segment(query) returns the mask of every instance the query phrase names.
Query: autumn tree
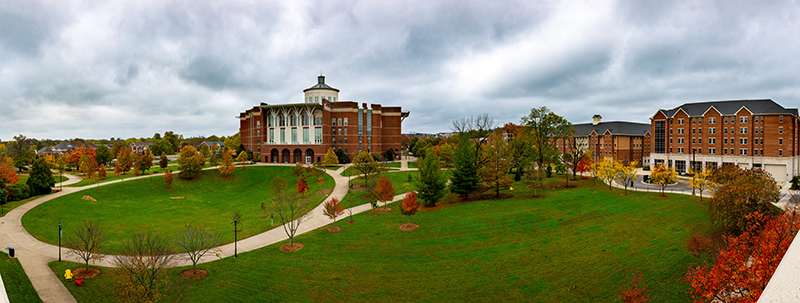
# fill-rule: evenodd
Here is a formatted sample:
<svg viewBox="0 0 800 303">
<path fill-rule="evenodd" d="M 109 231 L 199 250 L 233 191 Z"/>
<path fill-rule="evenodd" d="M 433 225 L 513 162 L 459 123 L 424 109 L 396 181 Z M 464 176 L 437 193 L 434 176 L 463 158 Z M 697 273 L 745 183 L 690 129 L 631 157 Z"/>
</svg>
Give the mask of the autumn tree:
<svg viewBox="0 0 800 303">
<path fill-rule="evenodd" d="M 136 300 L 153 302 L 162 295 L 162 291 L 167 288 L 168 278 L 167 269 L 175 257 L 166 240 L 149 232 L 136 234 L 132 237 L 123 241 L 121 255 L 114 255 L 114 263 L 121 278 L 119 291 L 122 296 Z"/>
<path fill-rule="evenodd" d="M 325 202 L 323 209 L 323 214 L 328 217 L 334 221 L 333 227 L 336 229 L 336 218 L 344 213 L 344 208 L 340 204 L 339 199 L 335 197 Z"/>
<path fill-rule="evenodd" d="M 75 229 L 72 237 L 68 237 L 65 241 L 65 246 L 71 248 L 70 253 L 85 261 L 87 272 L 89 269 L 89 261 L 93 260 L 97 261 L 102 260 L 103 256 L 100 251 L 102 246 L 105 241 L 105 231 L 100 226 L 98 221 L 83 220 L 83 226 Z"/>
<path fill-rule="evenodd" d="M 660 186 L 661 190 L 661 196 L 664 196 L 664 192 L 667 186 L 674 183 L 677 177 L 677 173 L 673 167 L 666 167 L 663 163 L 655 166 L 652 170 L 650 175 L 650 179 L 652 183 Z"/>
<path fill-rule="evenodd" d="M 649 293 L 648 295 L 649 290 L 647 285 L 642 283 L 642 279 L 643 275 L 639 273 L 634 273 L 631 283 L 625 286 L 619 290 L 619 298 L 622 302 L 627 303 L 645 303 L 650 302 Z"/>
<path fill-rule="evenodd" d="M 393 200 L 394 196 L 394 190 L 392 182 L 386 177 L 384 176 L 379 178 L 373 194 L 375 199 L 380 202 L 384 202 L 384 207 L 388 201 Z"/>
<path fill-rule="evenodd" d="M 447 178 L 444 173 L 440 169 L 440 160 L 432 150 L 428 150 L 424 158 L 421 159 L 418 164 L 418 169 L 419 177 L 416 182 L 416 187 L 419 193 L 419 196 L 425 206 L 430 207 L 434 207 L 439 200 L 446 194 L 447 182 Z"/>
<path fill-rule="evenodd" d="M 618 183 L 622 184 L 625 190 L 625 194 L 627 195 L 627 190 L 629 186 L 636 178 L 637 169 L 638 161 L 630 161 L 626 164 L 619 162 L 615 164 L 616 168 L 617 166 L 615 179 Z"/>
<path fill-rule="evenodd" d="M 309 187 L 307 181 L 304 179 L 306 178 L 301 178 L 296 181 L 297 187 L 297 193 L 300 194 L 305 194 L 309 192 Z"/>
<path fill-rule="evenodd" d="M 160 158 L 159 162 L 159 166 L 163 169 L 166 169 L 168 166 L 168 159 L 165 153 L 162 152 Z"/>
<path fill-rule="evenodd" d="M 213 232 L 207 229 L 204 225 L 198 224 L 190 224 L 186 223 L 182 231 L 177 235 L 175 243 L 185 255 L 186 259 L 190 260 L 193 266 L 192 270 L 196 275 L 196 266 L 202 257 L 209 253 L 215 253 L 219 256 L 219 250 L 217 247 L 222 243 L 219 234 Z"/>
<path fill-rule="evenodd" d="M 747 215 L 748 221 L 752 223 L 745 228 L 740 236 L 723 236 L 727 246 L 719 252 L 713 265 L 706 264 L 689 269 L 685 277 L 686 281 L 690 283 L 691 291 L 695 302 L 756 302 L 759 298 L 800 228 L 800 217 L 796 212 L 786 213 L 778 217 L 772 217 L 757 212 Z"/>
<path fill-rule="evenodd" d="M 249 156 L 247 152 L 243 150 L 244 151 L 240 152 L 237 158 L 237 162 L 238 160 L 242 166 L 242 169 L 245 169 L 246 160 L 247 161 L 249 160 Z"/>
<path fill-rule="evenodd" d="M 178 160 L 180 167 L 179 177 L 183 179 L 192 179 L 197 177 L 201 173 L 205 160 L 202 154 L 198 152 L 195 148 L 190 145 L 185 145 L 181 150 Z"/>
<path fill-rule="evenodd" d="M 298 194 L 297 191 L 286 191 L 287 181 L 279 176 L 273 179 L 270 183 L 270 187 L 273 191 L 273 195 L 269 203 L 262 203 L 262 210 L 272 213 L 277 214 L 287 236 L 290 240 L 289 245 L 291 248 L 294 244 L 293 239 L 299 227 L 306 219 L 310 211 L 314 208 L 310 201 L 315 195 L 309 192 Z"/>
<path fill-rule="evenodd" d="M 55 183 L 51 170 L 48 168 L 43 157 L 38 157 L 33 163 L 32 170 L 26 183 L 31 191 L 32 195 L 41 195 L 50 193 Z"/>
<path fill-rule="evenodd" d="M 412 215 L 416 213 L 419 207 L 419 205 L 416 199 L 416 192 L 412 191 L 405 194 L 403 201 L 401 205 L 401 215 L 407 215 L 409 218 L 408 224 L 412 224 L 410 220 Z"/>
<path fill-rule="evenodd" d="M 14 169 L 15 168 L 13 160 L 11 157 L 4 157 L 0 163 L 0 180 L 6 184 L 11 185 L 15 184 L 19 180 L 16 172 Z"/>
<path fill-rule="evenodd" d="M 450 191 L 461 195 L 463 199 L 468 199 L 468 194 L 480 188 L 478 173 L 478 163 L 476 155 L 472 151 L 474 147 L 474 143 L 472 141 L 465 139 L 461 139 L 456 149 L 455 156 L 455 170 L 452 171 L 451 180 Z"/>
<path fill-rule="evenodd" d="M 596 163 L 593 170 L 598 178 L 604 181 L 608 186 L 611 190 L 611 185 L 617 176 L 621 166 L 619 162 L 614 160 L 610 158 L 604 158 Z"/>
<path fill-rule="evenodd" d="M 109 148 L 104 144 L 99 144 L 96 150 L 95 161 L 100 165 L 105 165 L 109 163 L 112 159 L 112 155 Z"/>
<path fill-rule="evenodd" d="M 776 215 L 780 210 L 772 204 L 780 198 L 779 188 L 770 174 L 758 168 L 752 168 L 747 170 L 740 170 L 737 176 L 727 183 L 720 186 L 716 191 L 710 203 L 710 208 L 712 212 L 712 218 L 716 224 L 720 224 L 728 230 L 737 233 L 745 230 L 753 223 L 748 220 L 748 214 L 758 212 L 762 214 Z"/>
<path fill-rule="evenodd" d="M 326 152 L 323 162 L 325 166 L 335 166 L 339 164 L 339 161 L 334 150 L 330 147 Z"/>
<path fill-rule="evenodd" d="M 558 140 L 569 136 L 574 130 L 569 122 L 561 116 L 551 112 L 549 108 L 544 106 L 537 108 L 532 108 L 530 113 L 526 116 L 522 117 L 522 124 L 529 128 L 530 142 L 532 146 L 532 154 L 533 160 L 536 164 L 535 169 L 542 170 L 546 169 L 549 163 L 555 163 L 560 153 L 556 145 Z"/>
<path fill-rule="evenodd" d="M 174 179 L 174 177 L 170 170 L 166 170 L 164 177 L 164 181 L 167 185 L 171 185 Z"/>
<path fill-rule="evenodd" d="M 227 176 L 228 176 L 235 171 L 235 167 L 233 163 L 232 152 L 234 151 L 223 151 L 222 160 L 222 165 L 219 166 L 219 171 L 222 175 Z"/>
<path fill-rule="evenodd" d="M 133 167 L 132 158 L 132 154 L 130 150 L 126 147 L 121 147 L 116 157 L 117 161 L 118 169 L 121 174 L 125 174 Z"/>
<path fill-rule="evenodd" d="M 478 172 L 482 183 L 495 191 L 497 197 L 500 197 L 500 189 L 508 187 L 512 184 L 512 177 L 508 174 L 509 168 L 509 147 L 506 141 L 504 140 L 503 135 L 500 131 L 496 131 L 488 138 L 486 148 L 483 149 L 483 156 L 486 160 L 483 166 L 479 168 Z"/>
<path fill-rule="evenodd" d="M 701 202 L 702 200 L 704 191 L 711 190 L 715 187 L 716 183 L 712 180 L 713 176 L 713 170 L 706 169 L 701 172 L 693 172 L 693 177 L 690 182 L 690 186 L 694 189 L 698 190 L 700 194 Z"/>
<path fill-rule="evenodd" d="M 106 168 L 105 165 L 100 165 L 100 166 L 98 169 L 98 180 L 104 180 L 107 176 Z"/>
<path fill-rule="evenodd" d="M 86 178 L 91 179 L 92 179 L 95 172 L 97 171 L 98 165 L 95 159 L 89 156 L 85 155 L 84 154 L 81 158 L 79 162 L 79 168 Z"/>
<path fill-rule="evenodd" d="M 370 178 L 374 175 L 378 173 L 379 169 L 379 165 L 375 160 L 369 153 L 362 151 L 353 159 L 353 166 L 361 175 L 362 173 L 366 185 L 369 186 L 370 182 Z"/>
<path fill-rule="evenodd" d="M 511 123 L 506 123 L 502 128 L 509 136 L 508 140 L 509 152 L 508 157 L 509 163 L 514 173 L 514 181 L 520 181 L 525 173 L 525 168 L 528 167 L 532 157 L 532 144 L 530 141 L 531 136 L 527 134 L 529 129 L 525 127 Z"/>
<path fill-rule="evenodd" d="M 451 128 L 456 134 L 459 140 L 467 140 L 474 143 L 469 150 L 462 149 L 462 152 L 469 152 L 473 154 L 469 157 L 474 157 L 476 169 L 482 167 L 486 160 L 481 150 L 490 136 L 497 128 L 494 119 L 490 118 L 487 114 L 481 114 L 483 115 L 466 117 L 453 121 Z"/>
<path fill-rule="evenodd" d="M 577 168 L 577 172 L 582 174 L 584 173 L 591 172 L 594 165 L 594 161 L 592 152 L 590 151 L 586 151 L 584 156 L 579 162 Z"/>
<path fill-rule="evenodd" d="M 567 166 L 568 165 L 573 175 L 573 179 L 577 179 L 577 173 L 582 172 L 582 161 L 584 170 L 586 168 L 585 163 L 588 157 L 591 157 L 591 153 L 581 144 L 577 140 L 574 133 L 574 129 L 572 129 L 564 139 L 564 154 L 562 158 Z"/>
</svg>

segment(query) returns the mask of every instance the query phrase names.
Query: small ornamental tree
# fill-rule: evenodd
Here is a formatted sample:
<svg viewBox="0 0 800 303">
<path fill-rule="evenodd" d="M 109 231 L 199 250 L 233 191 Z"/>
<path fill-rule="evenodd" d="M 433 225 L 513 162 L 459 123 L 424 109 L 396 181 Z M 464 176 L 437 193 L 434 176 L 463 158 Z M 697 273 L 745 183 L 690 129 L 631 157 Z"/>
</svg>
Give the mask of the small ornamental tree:
<svg viewBox="0 0 800 303">
<path fill-rule="evenodd" d="M 162 169 L 166 169 L 168 166 L 168 159 L 165 153 L 162 152 L 161 157 L 160 155 L 159 165 Z"/>
<path fill-rule="evenodd" d="M 89 260 L 101 260 L 104 256 L 99 252 L 105 239 L 105 233 L 97 221 L 91 221 L 83 220 L 83 226 L 74 230 L 73 236 L 66 239 L 65 246 L 71 248 L 71 253 L 85 261 L 87 272 L 89 268 Z"/>
<path fill-rule="evenodd" d="M 340 203 L 339 199 L 334 198 L 324 203 L 323 214 L 330 218 L 334 220 L 333 226 L 335 230 L 336 227 L 336 218 L 343 214 L 344 210 Z"/>
<path fill-rule="evenodd" d="M 617 182 L 622 184 L 625 190 L 625 195 L 627 195 L 627 190 L 630 184 L 636 179 L 636 175 L 637 171 L 636 167 L 639 163 L 636 161 L 631 161 L 627 163 L 629 164 L 624 164 L 620 163 L 616 164 L 617 169 L 616 170 L 616 176 L 615 178 Z"/>
<path fill-rule="evenodd" d="M 306 182 L 305 178 L 301 178 L 296 181 L 297 187 L 297 193 L 299 194 L 303 194 L 308 193 L 309 189 L 308 183 Z"/>
<path fill-rule="evenodd" d="M 205 162 L 205 159 L 202 154 L 198 152 L 195 148 L 189 145 L 185 145 L 181 150 L 178 160 L 180 166 L 180 170 L 179 177 L 183 179 L 192 179 L 198 176 L 201 172 Z"/>
<path fill-rule="evenodd" d="M 277 214 L 287 236 L 290 240 L 289 247 L 294 247 L 293 239 L 299 227 L 305 220 L 308 216 L 309 212 L 315 207 L 308 201 L 313 200 L 314 194 L 307 190 L 302 194 L 297 193 L 302 191 L 298 182 L 298 191 L 286 190 L 287 181 L 279 176 L 276 176 L 270 183 L 270 187 L 273 193 L 270 203 L 262 203 L 261 207 L 262 211 Z"/>
<path fill-rule="evenodd" d="M 235 172 L 235 167 L 233 163 L 233 159 L 231 153 L 234 151 L 223 151 L 222 159 L 222 163 L 219 167 L 219 172 L 223 175 L 227 177 L 229 177 L 231 173 Z"/>
<path fill-rule="evenodd" d="M 247 160 L 249 160 L 249 156 L 246 151 L 242 150 L 244 151 L 240 152 L 237 158 L 237 162 L 238 160 L 242 166 L 243 171 L 245 169 L 246 169 L 245 165 Z"/>
<path fill-rule="evenodd" d="M 114 264 L 121 280 L 118 289 L 119 294 L 124 297 L 144 301 L 155 302 L 163 293 L 166 288 L 169 278 L 167 270 L 175 256 L 167 241 L 160 237 L 149 232 L 134 235 L 130 238 L 123 241 L 121 255 L 114 255 Z"/>
<path fill-rule="evenodd" d="M 100 180 L 104 180 L 107 176 L 106 168 L 105 165 L 100 165 L 100 167 L 98 169 L 98 179 Z"/>
<path fill-rule="evenodd" d="M 655 166 L 651 172 L 650 176 L 650 180 L 652 180 L 652 183 L 659 185 L 661 189 L 661 196 L 664 196 L 664 191 L 668 185 L 674 183 L 675 178 L 677 178 L 677 173 L 673 167 L 666 167 L 662 164 Z"/>
<path fill-rule="evenodd" d="M 646 284 L 642 284 L 642 274 L 638 273 L 634 273 L 632 282 L 619 290 L 619 298 L 622 302 L 627 303 L 645 303 L 650 302 L 648 291 L 648 287 Z"/>
<path fill-rule="evenodd" d="M 365 152 L 360 152 L 353 160 L 353 167 L 361 174 L 365 180 L 365 185 L 369 186 L 370 182 L 370 178 L 374 175 L 378 173 L 379 169 L 379 164 L 375 160 L 369 153 Z"/>
<path fill-rule="evenodd" d="M 412 224 L 410 220 L 412 215 L 416 213 L 419 207 L 419 205 L 416 199 L 416 192 L 412 191 L 405 194 L 401 208 L 401 215 L 407 215 L 409 218 L 408 224 Z"/>
<path fill-rule="evenodd" d="M 714 189 L 715 184 L 712 179 L 713 175 L 713 170 L 706 169 L 701 172 L 696 172 L 690 182 L 690 186 L 694 189 L 696 189 L 699 191 L 701 202 L 703 198 L 703 192 Z"/>
<path fill-rule="evenodd" d="M 79 167 L 85 178 L 90 179 L 92 179 L 96 170 L 98 165 L 97 166 L 96 160 L 92 157 L 86 155 L 82 155 L 79 162 Z"/>
<path fill-rule="evenodd" d="M 39 195 L 51 193 L 51 189 L 55 184 L 55 180 L 52 175 L 51 171 L 47 166 L 43 157 L 39 157 L 34 160 L 30 175 L 26 183 L 30 190 L 32 195 Z"/>
<path fill-rule="evenodd" d="M 18 182 L 18 177 L 16 171 L 14 170 L 15 166 L 12 157 L 4 157 L 2 162 L 0 162 L 0 180 L 9 185 L 12 185 Z"/>
<path fill-rule="evenodd" d="M 323 163 L 324 163 L 324 165 L 329 167 L 331 166 L 335 166 L 339 164 L 339 160 L 335 152 L 332 148 L 329 148 L 326 152 Z"/>
<path fill-rule="evenodd" d="M 436 203 L 446 194 L 447 182 L 447 178 L 444 172 L 440 170 L 440 159 L 433 150 L 428 149 L 424 158 L 420 159 L 418 169 L 419 177 L 416 183 L 416 187 L 419 193 L 419 198 L 426 207 L 435 207 Z M 444 146 L 449 146 L 449 144 L 445 144 Z"/>
<path fill-rule="evenodd" d="M 508 145 L 501 132 L 498 131 L 488 137 L 486 148 L 482 150 L 483 156 L 486 161 L 482 167 L 478 170 L 482 183 L 495 191 L 496 197 L 500 197 L 500 189 L 509 187 L 512 183 L 512 178 L 508 173 L 510 166 L 509 158 L 510 150 Z"/>
<path fill-rule="evenodd" d="M 209 253 L 214 253 L 218 254 L 219 250 L 217 247 L 221 242 L 219 235 L 206 229 L 204 225 L 186 224 L 184 229 L 177 236 L 175 243 L 192 263 L 192 270 L 196 275 L 196 266 L 197 264 L 203 256 Z"/>
<path fill-rule="evenodd" d="M 754 223 L 748 221 L 748 214 L 757 213 L 775 215 L 781 211 L 772 204 L 778 201 L 780 197 L 780 189 L 770 174 L 758 168 L 745 170 L 740 170 L 734 179 L 723 185 L 716 190 L 710 203 L 710 207 L 714 223 L 720 224 L 727 230 L 737 234 L 745 230 Z"/>
<path fill-rule="evenodd" d="M 373 194 L 375 199 L 380 202 L 383 202 L 385 207 L 387 202 L 391 201 L 394 197 L 394 189 L 392 183 L 387 177 L 383 176 L 378 181 Z"/>
<path fill-rule="evenodd" d="M 131 151 L 127 148 L 124 147 L 119 150 L 116 157 L 117 163 L 119 166 L 119 170 L 121 174 L 125 174 L 133 167 Z"/>
<path fill-rule="evenodd" d="M 610 158 L 604 158 L 595 164 L 594 170 L 598 178 L 602 180 L 607 184 L 609 189 L 611 189 L 612 182 L 614 181 L 618 174 L 618 173 L 622 166 L 619 162 L 614 160 Z"/>
<path fill-rule="evenodd" d="M 165 173 L 164 177 L 164 181 L 167 185 L 171 185 L 174 179 L 174 177 L 170 170 L 167 170 Z"/>
</svg>

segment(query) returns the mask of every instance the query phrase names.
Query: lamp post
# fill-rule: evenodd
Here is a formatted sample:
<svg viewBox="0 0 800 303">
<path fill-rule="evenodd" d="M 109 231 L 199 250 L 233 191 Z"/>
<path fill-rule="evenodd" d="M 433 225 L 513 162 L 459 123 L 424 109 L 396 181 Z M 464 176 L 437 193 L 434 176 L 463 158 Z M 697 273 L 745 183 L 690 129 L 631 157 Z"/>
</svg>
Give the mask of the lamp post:
<svg viewBox="0 0 800 303">
<path fill-rule="evenodd" d="M 59 263 L 61 260 L 61 246 L 62 230 L 61 223 L 59 220 L 58 224 L 59 228 Z"/>
<path fill-rule="evenodd" d="M 696 172 L 695 165 L 695 159 L 696 149 L 694 148 L 692 148 L 692 182 L 694 185 Z M 693 185 L 692 190 L 692 195 L 695 196 L 695 189 Z"/>
<path fill-rule="evenodd" d="M 237 242 L 238 240 L 237 234 L 238 216 L 235 216 L 234 219 L 234 223 L 235 227 L 234 227 L 235 245 L 235 252 L 234 257 L 237 258 L 238 256 Z"/>
</svg>

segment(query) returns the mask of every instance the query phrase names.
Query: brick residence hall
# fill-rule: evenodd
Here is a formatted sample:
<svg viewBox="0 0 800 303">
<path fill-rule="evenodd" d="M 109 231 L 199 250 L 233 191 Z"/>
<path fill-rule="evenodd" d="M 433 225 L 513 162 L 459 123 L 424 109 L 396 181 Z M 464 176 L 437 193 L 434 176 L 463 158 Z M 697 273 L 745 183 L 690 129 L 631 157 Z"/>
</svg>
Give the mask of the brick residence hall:
<svg viewBox="0 0 800 303">
<path fill-rule="evenodd" d="M 273 105 L 262 103 L 240 114 L 240 137 L 245 149 L 253 152 L 256 161 L 272 163 L 311 163 L 323 161 L 326 151 L 330 148 L 341 150 L 352 159 L 358 153 L 362 151 L 382 153 L 392 148 L 398 156 L 401 144 L 401 123 L 410 113 L 403 112 L 399 106 L 393 107 L 370 104 L 339 100 L 339 90 L 326 84 L 324 76 L 320 75 L 317 84 L 304 90 L 304 102 Z"/>
</svg>

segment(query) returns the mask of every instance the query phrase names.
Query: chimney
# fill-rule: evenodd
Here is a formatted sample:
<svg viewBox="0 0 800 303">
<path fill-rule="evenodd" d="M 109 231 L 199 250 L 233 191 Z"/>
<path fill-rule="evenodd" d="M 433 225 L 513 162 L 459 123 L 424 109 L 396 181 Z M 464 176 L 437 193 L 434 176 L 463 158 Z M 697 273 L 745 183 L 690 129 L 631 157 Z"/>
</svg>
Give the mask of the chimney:
<svg viewBox="0 0 800 303">
<path fill-rule="evenodd" d="M 603 117 L 598 114 L 595 114 L 592 118 L 593 121 L 592 124 L 595 125 L 599 124 L 601 122 L 602 118 Z"/>
</svg>

